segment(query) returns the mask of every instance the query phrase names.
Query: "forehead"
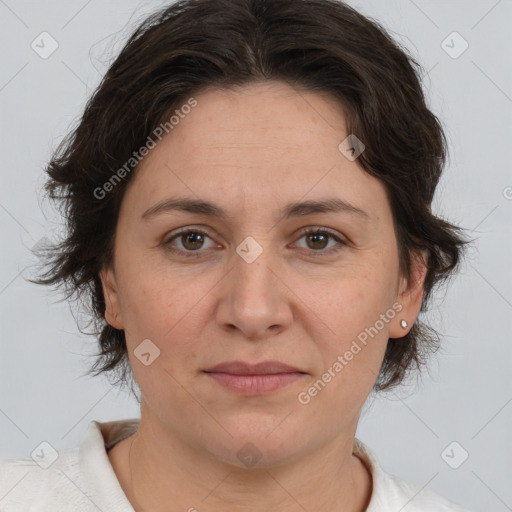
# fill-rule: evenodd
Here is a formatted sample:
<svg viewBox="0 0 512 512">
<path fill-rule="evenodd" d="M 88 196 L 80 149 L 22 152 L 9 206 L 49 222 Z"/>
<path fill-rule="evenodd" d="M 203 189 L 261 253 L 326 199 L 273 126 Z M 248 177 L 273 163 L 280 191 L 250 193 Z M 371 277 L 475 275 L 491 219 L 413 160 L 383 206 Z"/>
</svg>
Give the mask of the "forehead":
<svg viewBox="0 0 512 512">
<path fill-rule="evenodd" d="M 243 147 L 246 151 L 251 149 L 260 153 L 262 144 L 274 154 L 294 148 L 298 155 L 306 149 L 314 151 L 322 146 L 324 149 L 330 144 L 346 134 L 345 115 L 342 104 L 327 94 L 314 93 L 297 88 L 281 82 L 270 81 L 239 86 L 229 89 L 207 89 L 195 99 L 198 104 L 193 111 L 180 122 L 179 130 L 173 130 L 176 141 L 186 141 L 200 149 L 213 149 L 213 145 L 226 152 L 236 152 L 238 147 Z M 200 135 L 202 141 L 190 139 L 190 135 Z"/>
<path fill-rule="evenodd" d="M 252 84 L 232 89 L 209 89 L 194 97 L 197 104 L 188 114 L 182 115 L 170 133 L 164 136 L 141 162 L 127 194 L 133 195 L 135 189 L 140 208 L 147 207 L 170 196 L 193 195 L 218 203 L 224 198 L 226 208 L 244 205 L 248 209 L 271 203 L 287 203 L 302 198 L 310 200 L 335 194 L 355 202 L 366 203 L 371 210 L 386 207 L 387 198 L 382 184 L 362 170 L 356 161 L 349 161 L 337 147 L 348 136 L 343 106 L 330 96 L 297 89 L 279 82 Z"/>
</svg>

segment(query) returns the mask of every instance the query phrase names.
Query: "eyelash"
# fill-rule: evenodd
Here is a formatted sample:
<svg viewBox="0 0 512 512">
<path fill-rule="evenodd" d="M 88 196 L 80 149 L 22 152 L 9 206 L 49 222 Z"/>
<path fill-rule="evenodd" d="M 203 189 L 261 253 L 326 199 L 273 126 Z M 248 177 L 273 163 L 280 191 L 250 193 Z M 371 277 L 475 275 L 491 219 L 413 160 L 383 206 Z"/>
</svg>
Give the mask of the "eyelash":
<svg viewBox="0 0 512 512">
<path fill-rule="evenodd" d="M 331 255 L 340 251 L 347 243 L 339 237 L 336 233 L 326 228 L 313 228 L 301 233 L 299 239 L 309 235 L 327 235 L 340 244 L 337 248 L 333 248 L 326 250 L 308 250 L 311 252 L 311 256 L 316 257 L 321 257 L 327 255 Z M 183 235 L 187 235 L 193 233 L 202 235 L 211 238 L 207 233 L 199 229 L 195 229 L 185 228 L 164 241 L 163 244 L 170 252 L 181 255 L 185 257 L 201 257 L 204 251 L 199 250 L 195 251 L 188 251 L 180 249 L 177 249 L 171 246 L 171 242 Z"/>
</svg>

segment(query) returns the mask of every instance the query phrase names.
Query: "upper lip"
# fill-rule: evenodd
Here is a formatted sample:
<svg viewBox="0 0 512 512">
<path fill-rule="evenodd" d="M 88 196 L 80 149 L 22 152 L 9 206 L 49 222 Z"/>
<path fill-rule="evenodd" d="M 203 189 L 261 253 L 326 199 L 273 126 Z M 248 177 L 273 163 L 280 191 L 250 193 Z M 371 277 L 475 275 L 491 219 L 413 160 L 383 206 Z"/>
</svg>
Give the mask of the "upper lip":
<svg viewBox="0 0 512 512">
<path fill-rule="evenodd" d="M 233 361 L 221 363 L 205 370 L 204 371 L 208 373 L 227 373 L 235 375 L 261 375 L 268 374 L 291 373 L 306 373 L 292 366 L 276 361 L 266 361 L 255 364 L 251 364 L 243 361 Z"/>
</svg>

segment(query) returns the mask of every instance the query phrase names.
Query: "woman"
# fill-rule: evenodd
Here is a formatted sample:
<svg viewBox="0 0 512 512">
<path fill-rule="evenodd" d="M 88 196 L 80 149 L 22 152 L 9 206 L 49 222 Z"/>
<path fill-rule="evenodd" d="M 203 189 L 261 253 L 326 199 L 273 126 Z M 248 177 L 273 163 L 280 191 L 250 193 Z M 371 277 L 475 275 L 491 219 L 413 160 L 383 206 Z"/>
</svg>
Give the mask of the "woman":
<svg viewBox="0 0 512 512">
<path fill-rule="evenodd" d="M 445 138 L 436 116 L 427 108 L 414 61 L 399 48 L 380 26 L 337 0 L 183 0 L 150 17 L 134 32 L 87 105 L 79 125 L 49 163 L 47 192 L 65 207 L 69 230 L 67 238 L 51 252 L 50 267 L 37 283 L 64 285 L 69 293 L 86 297 L 97 325 L 101 351 L 92 371 L 118 373 L 121 383 L 133 378 L 140 391 L 141 418 L 106 423 L 92 422 L 81 446 L 55 453 L 44 447 L 32 458 L 4 461 L 1 471 L 2 510 L 205 511 L 233 510 L 416 511 L 464 510 L 440 496 L 384 472 L 370 449 L 354 437 L 361 409 L 370 392 L 398 386 L 436 345 L 435 332 L 418 320 L 436 284 L 456 271 L 464 243 L 459 229 L 432 214 L 430 206 L 445 160 Z"/>
</svg>

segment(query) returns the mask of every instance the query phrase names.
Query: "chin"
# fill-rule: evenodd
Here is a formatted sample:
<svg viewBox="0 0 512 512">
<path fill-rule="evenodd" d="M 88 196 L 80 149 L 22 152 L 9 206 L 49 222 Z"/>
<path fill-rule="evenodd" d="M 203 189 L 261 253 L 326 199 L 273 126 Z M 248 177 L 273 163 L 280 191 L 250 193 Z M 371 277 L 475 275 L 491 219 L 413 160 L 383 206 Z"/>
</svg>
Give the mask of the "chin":
<svg viewBox="0 0 512 512">
<path fill-rule="evenodd" d="M 290 424 L 282 421 L 286 414 L 277 419 L 273 417 L 263 417 L 251 414 L 230 423 L 223 421 L 223 425 L 232 436 L 224 431 L 220 439 L 211 439 L 211 444 L 204 447 L 217 459 L 237 468 L 254 470 L 275 467 L 291 462 L 307 452 L 308 440 L 303 438 L 304 429 L 298 428 L 290 429 Z"/>
</svg>

